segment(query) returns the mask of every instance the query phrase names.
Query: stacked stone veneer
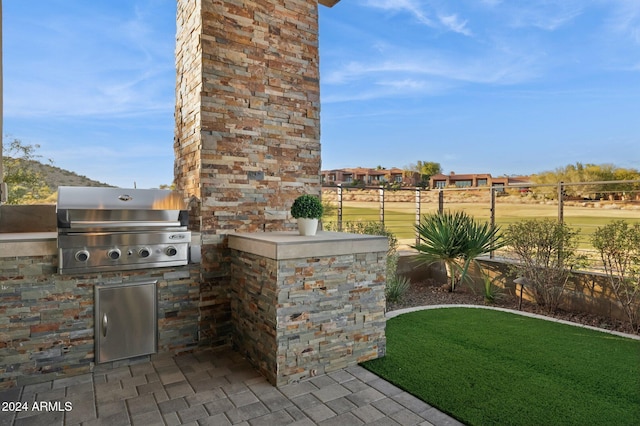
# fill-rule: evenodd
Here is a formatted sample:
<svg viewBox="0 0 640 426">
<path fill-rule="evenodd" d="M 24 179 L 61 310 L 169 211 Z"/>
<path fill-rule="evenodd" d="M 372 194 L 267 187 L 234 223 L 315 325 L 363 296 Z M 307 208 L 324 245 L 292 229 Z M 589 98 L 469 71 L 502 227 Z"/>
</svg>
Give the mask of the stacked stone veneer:
<svg viewBox="0 0 640 426">
<path fill-rule="evenodd" d="M 285 233 L 232 235 L 229 242 L 232 249 L 232 309 L 235 329 L 233 345 L 244 355 L 276 386 L 297 382 L 301 379 L 332 371 L 385 355 L 385 274 L 387 250 L 387 238 L 331 233 L 325 233 L 320 237 L 302 237 Z"/>
<path fill-rule="evenodd" d="M 301 192 L 320 192 L 320 177 L 318 33 L 317 1 L 313 0 L 286 0 L 246 1 L 178 0 L 176 61 L 177 69 L 176 131 L 175 138 L 176 160 L 175 164 L 176 180 L 180 188 L 202 200 L 201 225 L 204 231 L 251 231 L 271 227 L 282 228 L 285 224 L 286 214 L 295 196 Z"/>
<path fill-rule="evenodd" d="M 198 344 L 198 311 L 199 297 L 198 270 L 194 266 L 84 275 L 57 275 L 57 255 L 0 257 L 0 389 L 89 372 L 94 368 L 94 285 L 100 283 L 117 283 L 144 280 L 157 280 L 158 302 L 158 352 L 169 352 L 176 353 L 191 350 Z"/>
<path fill-rule="evenodd" d="M 320 121 L 318 30 L 318 5 L 316 0 L 270 0 L 248 1 L 177 0 L 177 12 L 175 140 L 175 179 L 178 189 L 192 200 L 192 210 L 195 214 L 192 229 L 202 232 L 202 275 L 203 279 L 201 337 L 215 346 L 229 344 L 231 335 L 229 252 L 225 244 L 228 233 L 294 229 L 295 225 L 288 215 L 294 198 L 303 193 L 320 194 Z"/>
</svg>

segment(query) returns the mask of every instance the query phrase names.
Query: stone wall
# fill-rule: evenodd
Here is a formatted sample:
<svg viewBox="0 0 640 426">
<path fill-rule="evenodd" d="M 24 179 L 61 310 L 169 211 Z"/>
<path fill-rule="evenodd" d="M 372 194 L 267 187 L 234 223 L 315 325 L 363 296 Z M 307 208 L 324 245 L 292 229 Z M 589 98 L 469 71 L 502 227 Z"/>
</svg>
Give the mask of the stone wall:
<svg viewBox="0 0 640 426">
<path fill-rule="evenodd" d="M 88 275 L 57 275 L 57 255 L 0 257 L 0 389 L 89 372 L 94 366 L 94 285 L 98 283 L 115 283 L 153 279 L 158 281 L 158 351 L 177 353 L 191 350 L 198 345 L 198 306 L 200 295 L 197 266 L 192 266 Z"/>
<path fill-rule="evenodd" d="M 574 271 L 568 282 L 560 302 L 559 308 L 571 312 L 593 314 L 611 318 L 616 320 L 627 321 L 627 317 L 622 307 L 608 286 L 606 276 L 601 273 L 585 271 Z M 482 259 L 481 264 L 490 274 L 496 284 L 505 289 L 507 293 L 520 297 L 520 287 L 513 282 L 517 277 L 512 269 L 512 263 L 499 260 Z M 534 295 L 530 287 L 524 286 L 523 299 L 534 301 Z"/>
<path fill-rule="evenodd" d="M 611 318 L 615 320 L 628 321 L 627 317 L 622 307 L 613 294 L 607 284 L 607 279 L 604 274 L 600 273 L 584 271 L 574 271 L 568 282 L 559 307 L 564 310 L 572 312 L 593 314 Z M 507 297 L 520 298 L 520 287 L 513 282 L 518 277 L 513 268 L 513 262 L 497 259 L 481 258 L 480 263 L 495 285 L 503 291 Z M 408 254 L 400 257 L 397 269 L 398 273 L 409 278 L 414 282 L 431 279 L 444 284 L 446 280 L 446 272 L 443 265 L 439 263 L 424 265 L 417 262 L 414 254 Z M 477 292 L 482 293 L 484 284 L 482 276 L 476 267 L 472 266 L 469 271 L 471 282 Z M 522 296 L 524 300 L 534 302 L 534 296 L 530 288 L 525 286 Z"/>
<path fill-rule="evenodd" d="M 247 1 L 177 0 L 176 84 L 175 179 L 178 189 L 191 199 L 194 216 L 190 229 L 202 232 L 202 337 L 215 346 L 229 344 L 230 333 L 229 282 L 229 253 L 226 247 L 226 235 L 230 233 L 295 229 L 288 213 L 293 200 L 302 193 L 320 194 L 320 113 L 318 43 L 318 6 L 316 0 L 269 0 Z"/>
</svg>

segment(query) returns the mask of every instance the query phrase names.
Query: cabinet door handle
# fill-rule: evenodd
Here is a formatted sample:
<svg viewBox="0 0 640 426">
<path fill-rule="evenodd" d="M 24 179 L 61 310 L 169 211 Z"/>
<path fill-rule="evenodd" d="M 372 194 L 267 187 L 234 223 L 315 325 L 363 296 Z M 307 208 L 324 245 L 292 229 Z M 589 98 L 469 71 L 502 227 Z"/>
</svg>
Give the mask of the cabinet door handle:
<svg viewBox="0 0 640 426">
<path fill-rule="evenodd" d="M 108 321 L 107 313 L 103 314 L 102 323 L 103 337 L 106 337 L 107 333 Z"/>
</svg>

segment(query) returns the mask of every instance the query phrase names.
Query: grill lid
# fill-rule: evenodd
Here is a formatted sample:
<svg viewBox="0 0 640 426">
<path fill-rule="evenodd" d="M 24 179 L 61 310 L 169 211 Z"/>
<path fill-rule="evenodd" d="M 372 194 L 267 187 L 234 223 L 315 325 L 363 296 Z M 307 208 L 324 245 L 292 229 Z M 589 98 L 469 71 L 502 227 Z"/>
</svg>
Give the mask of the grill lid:
<svg viewBox="0 0 640 426">
<path fill-rule="evenodd" d="M 182 198 L 175 191 L 160 189 L 137 189 L 94 187 L 83 187 L 61 186 L 58 190 L 58 207 L 65 209 L 87 210 L 91 209 L 108 210 L 184 210 L 186 206 Z"/>
<path fill-rule="evenodd" d="M 176 193 L 170 190 L 152 189 L 134 189 L 91 187 L 80 187 L 60 186 L 58 190 L 57 212 L 58 228 L 97 229 L 108 229 L 126 227 L 151 228 L 162 227 L 186 227 L 188 223 L 188 216 L 184 200 Z"/>
<path fill-rule="evenodd" d="M 96 187 L 59 187 L 57 207 L 59 270 L 60 274 L 181 266 L 188 264 L 191 233 L 187 230 L 188 216 L 186 204 L 179 195 L 169 190 L 104 188 Z"/>
</svg>

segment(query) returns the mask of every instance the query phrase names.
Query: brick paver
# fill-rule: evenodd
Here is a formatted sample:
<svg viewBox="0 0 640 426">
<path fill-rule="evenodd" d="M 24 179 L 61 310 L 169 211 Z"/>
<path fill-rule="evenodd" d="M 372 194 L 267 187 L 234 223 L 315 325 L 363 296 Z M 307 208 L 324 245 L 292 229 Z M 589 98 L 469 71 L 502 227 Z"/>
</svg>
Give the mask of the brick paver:
<svg viewBox="0 0 640 426">
<path fill-rule="evenodd" d="M 0 391 L 0 401 L 51 402 L 48 412 L 0 412 L 0 426 L 24 425 L 33 426 L 78 425 L 193 425 L 288 425 L 297 426 L 320 425 L 384 425 L 456 426 L 460 423 L 418 399 L 383 380 L 361 367 L 356 366 L 278 388 L 273 387 L 236 353 L 204 351 L 199 353 L 172 357 L 165 354 L 154 356 L 148 361 L 110 369 L 98 365 L 94 373 Z M 71 404 L 71 410 L 64 409 L 65 403 Z"/>
</svg>

